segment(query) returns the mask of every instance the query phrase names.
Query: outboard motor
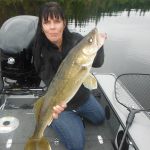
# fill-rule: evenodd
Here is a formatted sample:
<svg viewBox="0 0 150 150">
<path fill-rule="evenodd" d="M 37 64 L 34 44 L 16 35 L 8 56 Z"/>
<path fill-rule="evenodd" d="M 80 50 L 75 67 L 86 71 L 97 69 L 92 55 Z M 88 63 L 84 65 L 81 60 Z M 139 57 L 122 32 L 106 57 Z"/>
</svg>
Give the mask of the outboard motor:
<svg viewBox="0 0 150 150">
<path fill-rule="evenodd" d="M 3 83 L 7 83 L 10 85 L 21 88 L 21 87 L 36 86 L 39 84 L 40 80 L 36 74 L 34 67 L 32 63 L 32 50 L 28 48 L 29 45 L 31 41 L 32 41 L 36 31 L 38 19 L 39 18 L 35 16 L 21 15 L 23 16 L 19 16 L 13 17 L 7 20 L 2 26 L 0 30 L 0 73 L 1 91 L 3 88 Z"/>
</svg>

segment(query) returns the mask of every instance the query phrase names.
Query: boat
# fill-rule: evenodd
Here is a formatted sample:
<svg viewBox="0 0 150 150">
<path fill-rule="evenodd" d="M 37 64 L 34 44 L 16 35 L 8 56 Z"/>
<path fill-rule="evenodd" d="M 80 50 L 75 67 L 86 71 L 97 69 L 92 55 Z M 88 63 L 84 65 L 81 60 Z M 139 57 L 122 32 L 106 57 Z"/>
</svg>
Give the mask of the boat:
<svg viewBox="0 0 150 150">
<path fill-rule="evenodd" d="M 3 150 L 9 149 L 14 150 L 23 150 L 26 140 L 30 137 L 33 132 L 35 124 L 35 118 L 33 109 L 33 105 L 36 100 L 46 92 L 47 87 L 41 82 L 36 73 L 31 60 L 31 50 L 27 48 L 34 36 L 37 27 L 38 17 L 27 15 L 19 15 L 21 16 L 16 16 L 9 19 L 4 22 L 0 29 L 0 149 Z M 98 82 L 98 88 L 91 91 L 105 109 L 106 119 L 102 125 L 95 126 L 83 118 L 83 121 L 86 133 L 86 137 L 85 150 L 148 150 L 150 145 L 150 113 L 148 112 L 150 107 L 150 100 L 148 102 L 150 86 L 149 75 L 143 74 L 125 74 L 118 77 L 112 73 L 108 74 L 98 74 L 93 72 L 93 74 L 96 78 Z M 49 141 L 52 147 L 52 150 L 66 150 L 56 133 L 49 127 L 46 128 L 45 135 Z M 140 101 L 137 97 L 142 94 L 145 100 L 145 102 L 140 96 Z M 130 81 L 134 81 L 132 85 Z M 147 90 L 147 93 L 143 92 Z"/>
</svg>

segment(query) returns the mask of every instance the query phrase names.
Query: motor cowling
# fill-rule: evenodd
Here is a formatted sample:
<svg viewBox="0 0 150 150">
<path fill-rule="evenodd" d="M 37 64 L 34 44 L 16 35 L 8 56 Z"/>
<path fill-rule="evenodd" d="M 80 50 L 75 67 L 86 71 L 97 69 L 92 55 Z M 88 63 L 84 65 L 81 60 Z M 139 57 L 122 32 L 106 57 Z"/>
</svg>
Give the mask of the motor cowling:
<svg viewBox="0 0 150 150">
<path fill-rule="evenodd" d="M 35 75 L 35 71 L 34 66 L 32 63 L 32 51 L 33 50 L 29 49 L 29 45 L 33 39 L 36 31 L 38 21 L 38 17 L 34 16 L 24 15 L 19 16 L 13 17 L 5 21 L 1 27 L 0 32 L 0 51 L 1 77 L 6 77 L 11 79 L 16 80 L 19 82 L 23 82 L 22 84 L 27 81 L 31 80 L 31 82 L 34 75 Z"/>
</svg>

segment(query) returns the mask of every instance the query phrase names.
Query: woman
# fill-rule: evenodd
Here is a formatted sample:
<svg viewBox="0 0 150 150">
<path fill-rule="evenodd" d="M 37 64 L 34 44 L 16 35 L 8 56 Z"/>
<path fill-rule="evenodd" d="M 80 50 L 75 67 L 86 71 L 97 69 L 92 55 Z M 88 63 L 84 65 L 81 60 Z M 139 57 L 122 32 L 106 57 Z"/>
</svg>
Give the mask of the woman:
<svg viewBox="0 0 150 150">
<path fill-rule="evenodd" d="M 59 4 L 55 2 L 49 2 L 44 5 L 41 9 L 39 16 L 39 20 L 36 35 L 34 40 L 33 53 L 34 64 L 37 71 L 40 77 L 48 87 L 49 83 L 50 84 L 59 66 L 70 50 L 83 38 L 80 34 L 74 33 L 69 32 L 67 25 L 65 16 L 63 11 Z M 63 104 L 59 106 L 54 106 L 54 112 L 53 117 L 58 119 L 54 119 L 51 126 L 58 134 L 61 140 L 64 144 L 67 150 L 83 150 L 85 142 L 85 132 L 83 123 L 81 118 L 85 118 L 90 121 L 94 124 L 99 124 L 103 122 L 105 118 L 104 111 L 100 104 L 96 101 L 95 97 L 91 94 L 89 90 L 82 85 L 76 94 L 72 99 L 67 105 Z M 93 67 L 100 67 L 103 63 L 104 57 L 104 53 L 103 49 L 99 50 L 93 64 Z"/>
</svg>

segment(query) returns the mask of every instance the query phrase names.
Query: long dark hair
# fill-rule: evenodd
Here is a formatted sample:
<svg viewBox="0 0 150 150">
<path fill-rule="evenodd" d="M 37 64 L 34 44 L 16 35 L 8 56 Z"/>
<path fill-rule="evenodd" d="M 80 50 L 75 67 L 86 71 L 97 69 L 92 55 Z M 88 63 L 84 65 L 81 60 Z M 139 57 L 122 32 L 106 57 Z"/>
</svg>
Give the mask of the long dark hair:
<svg viewBox="0 0 150 150">
<path fill-rule="evenodd" d="M 39 72 L 41 65 L 41 53 L 44 48 L 48 48 L 46 46 L 51 42 L 49 41 L 48 41 L 45 35 L 42 30 L 42 20 L 44 19 L 45 22 L 49 20 L 48 19 L 49 17 L 53 19 L 54 18 L 59 18 L 63 20 L 66 24 L 63 35 L 63 39 L 64 38 L 68 36 L 64 36 L 64 35 L 69 34 L 70 34 L 70 33 L 67 26 L 67 21 L 65 15 L 65 14 L 61 6 L 56 2 L 47 2 L 49 3 L 45 3 L 41 8 L 39 12 L 39 17 L 37 29 L 34 40 L 33 45 L 33 58 L 35 67 L 37 72 Z"/>
</svg>

